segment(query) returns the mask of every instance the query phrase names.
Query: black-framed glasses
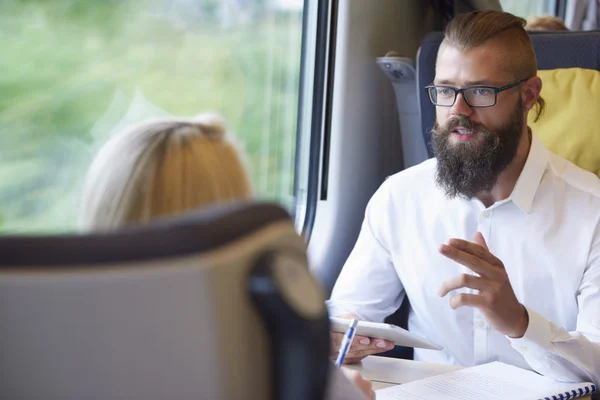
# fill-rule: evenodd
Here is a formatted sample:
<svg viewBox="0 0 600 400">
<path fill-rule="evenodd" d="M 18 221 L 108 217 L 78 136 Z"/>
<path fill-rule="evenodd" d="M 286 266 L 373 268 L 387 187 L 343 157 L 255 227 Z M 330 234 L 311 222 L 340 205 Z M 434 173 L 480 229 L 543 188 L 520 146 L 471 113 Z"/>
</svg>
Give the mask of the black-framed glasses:
<svg viewBox="0 0 600 400">
<path fill-rule="evenodd" d="M 512 83 L 499 87 L 487 86 L 474 86 L 461 89 L 442 85 L 431 85 L 424 87 L 428 92 L 430 100 L 434 105 L 444 107 L 450 107 L 454 105 L 458 94 L 461 93 L 466 102 L 469 106 L 474 108 L 489 107 L 496 105 L 498 93 L 517 86 L 531 78 L 524 78 Z"/>
</svg>

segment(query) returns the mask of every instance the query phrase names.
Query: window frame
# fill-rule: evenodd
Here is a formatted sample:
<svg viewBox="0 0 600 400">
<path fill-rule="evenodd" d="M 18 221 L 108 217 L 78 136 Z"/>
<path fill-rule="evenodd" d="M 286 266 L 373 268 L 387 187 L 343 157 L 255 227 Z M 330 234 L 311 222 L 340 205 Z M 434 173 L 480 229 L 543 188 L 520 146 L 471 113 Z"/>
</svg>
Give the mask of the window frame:
<svg viewBox="0 0 600 400">
<path fill-rule="evenodd" d="M 298 233 L 308 242 L 314 225 L 318 201 L 327 199 L 327 189 L 331 123 L 337 28 L 338 0 L 305 0 L 304 11 L 300 82 L 295 171 L 294 176 L 294 217 Z M 316 16 L 316 28 L 314 33 L 309 29 L 312 8 L 317 7 Z M 310 54 L 309 47 L 311 38 L 315 41 L 314 54 Z M 303 147 L 304 140 L 308 140 L 308 145 Z M 312 74 L 312 86 L 308 79 Z"/>
</svg>

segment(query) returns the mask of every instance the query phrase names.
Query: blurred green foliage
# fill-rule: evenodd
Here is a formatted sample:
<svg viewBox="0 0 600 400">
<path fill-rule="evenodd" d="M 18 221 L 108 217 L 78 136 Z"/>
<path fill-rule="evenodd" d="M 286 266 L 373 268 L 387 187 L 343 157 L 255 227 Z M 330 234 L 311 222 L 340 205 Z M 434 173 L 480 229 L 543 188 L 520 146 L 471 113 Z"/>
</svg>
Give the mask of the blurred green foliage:
<svg viewBox="0 0 600 400">
<path fill-rule="evenodd" d="M 301 12 L 279 12 L 270 7 L 267 0 L 228 1 L 218 0 L 1 0 L 0 5 L 0 139 L 0 233 L 38 233 L 71 231 L 76 228 L 81 186 L 87 169 L 99 147 L 123 124 L 158 115 L 191 115 L 210 111 L 222 114 L 244 149 L 258 195 L 291 206 L 292 199 L 302 20 Z"/>
</svg>

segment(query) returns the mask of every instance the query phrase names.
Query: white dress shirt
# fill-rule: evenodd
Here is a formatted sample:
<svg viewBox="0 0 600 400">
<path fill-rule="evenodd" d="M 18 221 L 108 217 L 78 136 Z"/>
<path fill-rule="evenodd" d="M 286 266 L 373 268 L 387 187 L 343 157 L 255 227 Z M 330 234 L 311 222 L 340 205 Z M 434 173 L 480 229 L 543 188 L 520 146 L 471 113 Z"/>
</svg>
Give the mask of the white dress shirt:
<svg viewBox="0 0 600 400">
<path fill-rule="evenodd" d="M 533 134 L 531 149 L 523 170 L 510 197 L 487 208 L 477 199 L 447 198 L 434 182 L 436 159 L 431 159 L 394 175 L 384 182 L 369 202 L 358 240 L 339 277 L 327 305 L 331 316 L 354 313 L 364 320 L 380 322 L 399 307 L 406 293 L 410 300 L 409 330 L 443 346 L 442 352 L 415 348 L 415 360 L 472 366 L 497 360 L 536 371 L 557 380 L 600 382 L 600 178 L 551 153 Z M 492 329 L 478 309 L 471 307 L 449 308 L 449 296 L 459 292 L 475 293 L 470 289 L 460 289 L 441 299 L 437 294 L 443 282 L 462 273 L 472 273 L 469 269 L 441 255 L 437 249 L 452 237 L 471 241 L 477 230 L 482 233 L 491 252 L 504 263 L 514 292 L 529 314 L 529 325 L 523 338 L 511 339 Z"/>
</svg>

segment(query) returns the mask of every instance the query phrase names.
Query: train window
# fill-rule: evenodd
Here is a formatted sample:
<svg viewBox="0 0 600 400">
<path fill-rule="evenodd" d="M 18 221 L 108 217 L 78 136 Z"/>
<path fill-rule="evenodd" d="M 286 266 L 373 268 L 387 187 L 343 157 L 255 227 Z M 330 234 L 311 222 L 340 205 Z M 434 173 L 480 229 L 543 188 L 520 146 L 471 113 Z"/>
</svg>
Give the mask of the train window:
<svg viewBox="0 0 600 400">
<path fill-rule="evenodd" d="M 151 117 L 169 115 L 192 115 L 209 110 L 223 115 L 246 153 L 256 192 L 260 198 L 278 201 L 292 210 L 294 206 L 294 176 L 303 28 L 304 0 L 59 0 L 5 0 L 0 3 L 0 47 L 3 53 L 0 89 L 0 233 L 42 233 L 71 231 L 75 229 L 83 180 L 87 169 L 99 147 L 113 134 L 125 125 Z"/>
<path fill-rule="evenodd" d="M 500 0 L 503 11 L 508 12 L 523 18 L 530 16 L 555 15 L 558 0 Z"/>
</svg>

